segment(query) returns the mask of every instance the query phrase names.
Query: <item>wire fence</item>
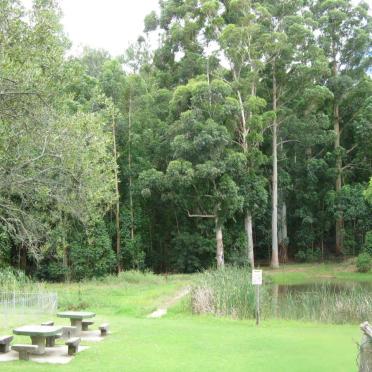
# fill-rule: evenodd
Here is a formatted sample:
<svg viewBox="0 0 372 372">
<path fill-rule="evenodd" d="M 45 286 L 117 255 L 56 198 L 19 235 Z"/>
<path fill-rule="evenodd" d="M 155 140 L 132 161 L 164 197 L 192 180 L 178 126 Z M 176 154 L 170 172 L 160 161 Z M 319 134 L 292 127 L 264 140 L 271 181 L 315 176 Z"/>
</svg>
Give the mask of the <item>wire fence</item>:
<svg viewBox="0 0 372 372">
<path fill-rule="evenodd" d="M 55 313 L 58 306 L 58 298 L 57 293 L 46 292 L 34 293 L 14 292 L 0 292 L 0 328 L 6 329 L 15 325 L 20 325 L 26 322 L 30 322 L 39 318 L 45 315 Z"/>
</svg>

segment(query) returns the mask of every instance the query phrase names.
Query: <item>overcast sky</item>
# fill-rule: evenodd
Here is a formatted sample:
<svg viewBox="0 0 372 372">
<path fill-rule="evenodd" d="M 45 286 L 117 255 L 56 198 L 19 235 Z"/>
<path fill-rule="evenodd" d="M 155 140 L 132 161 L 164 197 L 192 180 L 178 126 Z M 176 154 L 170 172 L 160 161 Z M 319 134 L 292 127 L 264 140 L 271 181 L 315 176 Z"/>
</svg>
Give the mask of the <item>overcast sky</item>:
<svg viewBox="0 0 372 372">
<path fill-rule="evenodd" d="M 122 54 L 129 44 L 137 40 L 137 37 L 142 33 L 144 26 L 144 17 L 153 10 L 158 10 L 158 0 L 58 0 L 64 15 L 62 20 L 65 31 L 73 43 L 73 54 L 78 53 L 82 46 L 87 45 L 94 48 L 101 48 L 107 50 L 113 55 Z M 29 6 L 33 0 L 22 0 L 25 5 Z"/>
<path fill-rule="evenodd" d="M 137 37 L 142 33 L 144 25 L 144 17 L 152 11 L 159 9 L 158 0 L 59 0 L 64 16 L 62 21 L 64 26 L 65 31 L 73 43 L 72 54 L 78 54 L 85 45 L 95 48 L 101 48 L 106 50 L 115 56 L 123 53 L 130 43 L 136 41 Z M 24 4 L 29 6 L 33 0 L 22 0 Z M 372 2 L 372 0 L 367 0 L 368 2 Z"/>
<path fill-rule="evenodd" d="M 144 17 L 153 10 L 158 10 L 158 0 L 59 0 L 64 14 L 63 22 L 66 32 L 74 44 L 75 48 L 81 45 L 88 45 L 95 48 L 102 48 L 108 50 L 111 54 L 116 55 L 121 54 L 131 42 L 135 41 L 144 28 Z"/>
</svg>

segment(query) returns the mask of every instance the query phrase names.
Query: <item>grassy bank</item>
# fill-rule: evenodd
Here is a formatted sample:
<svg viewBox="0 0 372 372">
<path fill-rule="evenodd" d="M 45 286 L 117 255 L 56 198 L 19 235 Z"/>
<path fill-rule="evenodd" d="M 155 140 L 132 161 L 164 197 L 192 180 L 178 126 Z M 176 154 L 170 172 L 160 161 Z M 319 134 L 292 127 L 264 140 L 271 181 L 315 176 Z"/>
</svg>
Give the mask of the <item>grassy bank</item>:
<svg viewBox="0 0 372 372">
<path fill-rule="evenodd" d="M 360 273 L 356 272 L 355 264 L 351 260 L 339 263 L 300 264 L 291 264 L 283 265 L 279 268 L 281 269 L 273 270 L 269 268 L 264 268 L 265 277 L 277 284 L 302 284 L 334 280 L 341 281 L 349 281 L 368 282 L 372 283 L 372 272 L 366 273 Z"/>
<path fill-rule="evenodd" d="M 200 275 L 194 276 L 189 275 L 159 276 L 151 274 L 144 275 L 132 272 L 98 281 L 66 284 L 46 284 L 47 289 L 59 292 L 60 309 L 85 308 L 97 313 L 96 324 L 105 321 L 110 322 L 112 333 L 104 342 L 87 344 L 91 348 L 77 355 L 70 364 L 63 366 L 53 366 L 21 361 L 1 364 L 0 368 L 10 372 L 24 370 L 32 372 L 67 371 L 177 371 L 212 371 L 305 372 L 356 371 L 357 345 L 361 333 L 356 325 L 331 325 L 294 321 L 266 320 L 257 328 L 252 320 L 235 320 L 208 315 L 196 316 L 189 313 L 189 300 L 185 299 L 173 307 L 163 319 L 147 319 L 146 315 L 161 305 L 181 289 L 200 279 Z M 30 342 L 26 338 L 17 336 L 15 342 Z M 57 324 L 68 324 L 67 320 L 54 318 Z M 9 327 L 6 332 L 12 332 Z"/>
</svg>

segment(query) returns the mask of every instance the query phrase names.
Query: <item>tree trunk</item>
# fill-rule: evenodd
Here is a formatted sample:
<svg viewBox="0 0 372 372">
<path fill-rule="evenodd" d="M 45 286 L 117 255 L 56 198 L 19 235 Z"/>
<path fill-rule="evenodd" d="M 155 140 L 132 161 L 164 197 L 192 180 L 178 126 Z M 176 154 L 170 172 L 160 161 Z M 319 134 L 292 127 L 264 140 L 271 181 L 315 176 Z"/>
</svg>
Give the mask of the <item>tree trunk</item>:
<svg viewBox="0 0 372 372">
<path fill-rule="evenodd" d="M 247 242 L 247 253 L 248 261 L 252 269 L 255 267 L 254 262 L 254 254 L 253 237 L 252 220 L 252 216 L 248 211 L 245 217 L 245 227 Z"/>
<path fill-rule="evenodd" d="M 115 215 L 116 237 L 116 244 L 117 266 L 117 270 L 119 274 L 122 271 L 121 258 L 121 253 L 120 230 L 120 203 L 119 184 L 118 173 L 117 162 L 117 158 L 116 135 L 116 124 L 115 119 L 113 114 L 112 123 L 113 148 L 113 153 L 116 165 L 115 170 L 115 186 L 116 202 Z"/>
<path fill-rule="evenodd" d="M 218 217 L 215 218 L 216 230 L 216 252 L 217 268 L 220 269 L 224 267 L 224 254 L 223 239 L 222 226 L 218 218 Z"/>
<path fill-rule="evenodd" d="M 336 193 L 339 193 L 341 191 L 342 183 L 342 160 L 340 152 L 340 124 L 339 111 L 339 107 L 336 102 L 334 105 L 334 129 L 336 136 L 335 141 L 336 163 L 336 171 L 337 173 L 335 187 Z M 336 239 L 336 254 L 342 254 L 343 250 L 343 216 L 341 211 L 339 211 L 336 221 L 335 231 L 336 231 L 335 237 Z"/>
<path fill-rule="evenodd" d="M 288 249 L 287 242 L 288 238 L 287 229 L 287 209 L 285 201 L 283 201 L 281 205 L 280 211 L 279 226 L 279 230 L 278 237 L 280 249 L 280 262 L 284 263 L 288 262 Z"/>
<path fill-rule="evenodd" d="M 333 115 L 335 136 L 336 136 L 334 145 L 336 157 L 336 171 L 337 175 L 336 177 L 335 188 L 337 194 L 341 191 L 342 183 L 342 159 L 340 151 L 340 133 L 341 135 L 340 126 L 339 107 L 338 103 L 335 97 L 333 108 Z M 336 220 L 335 231 L 335 236 L 336 244 L 335 246 L 336 254 L 342 254 L 343 248 L 343 216 L 341 211 L 338 211 L 338 216 Z M 337 55 L 336 48 L 334 40 L 332 40 L 332 55 L 333 59 L 332 64 L 332 75 L 335 79 L 338 74 L 338 70 Z"/>
<path fill-rule="evenodd" d="M 134 210 L 133 201 L 132 180 L 132 164 L 131 143 L 131 138 L 132 116 L 132 103 L 131 94 L 129 99 L 128 120 L 128 158 L 129 180 L 129 197 L 130 205 L 131 227 L 131 239 L 133 242 L 134 238 Z"/>
<path fill-rule="evenodd" d="M 65 239 L 63 239 L 63 267 L 65 271 L 65 280 L 66 282 L 70 282 L 70 276 L 68 260 L 68 247 L 66 243 Z"/>
<path fill-rule="evenodd" d="M 272 156 L 272 164 L 273 168 L 272 181 L 272 251 L 271 268 L 279 268 L 278 245 L 278 230 L 277 232 L 278 224 L 278 181 L 277 158 L 277 119 L 275 115 L 273 123 Z M 275 58 L 273 64 L 273 110 L 275 114 L 277 113 L 277 86 L 276 81 Z"/>
</svg>

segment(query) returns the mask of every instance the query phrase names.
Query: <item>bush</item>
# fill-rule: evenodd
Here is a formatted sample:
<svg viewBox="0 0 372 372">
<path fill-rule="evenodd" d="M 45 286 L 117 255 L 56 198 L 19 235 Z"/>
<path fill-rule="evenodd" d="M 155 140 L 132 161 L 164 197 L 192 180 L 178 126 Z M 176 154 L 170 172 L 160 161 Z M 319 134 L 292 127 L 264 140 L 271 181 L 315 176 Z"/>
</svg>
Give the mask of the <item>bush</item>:
<svg viewBox="0 0 372 372">
<path fill-rule="evenodd" d="M 31 291 L 36 287 L 43 287 L 40 285 L 35 283 L 22 271 L 16 270 L 10 267 L 6 268 L 0 270 L 0 291 L 26 291 L 30 290 Z"/>
<path fill-rule="evenodd" d="M 365 252 L 362 253 L 358 255 L 356 264 L 358 272 L 365 272 L 363 273 L 369 272 L 372 267 L 372 257 L 369 253 Z"/>
<path fill-rule="evenodd" d="M 319 248 L 313 249 L 307 248 L 309 249 L 303 249 L 298 251 L 295 255 L 295 259 L 300 262 L 316 262 L 320 261 L 321 257 L 321 252 Z"/>
<path fill-rule="evenodd" d="M 106 275 L 112 273 L 115 267 L 116 259 L 111 245 L 111 241 L 104 223 L 101 222 L 96 225 L 94 230 L 90 232 L 89 236 L 85 242 L 72 244 L 70 252 L 71 269 L 72 277 L 76 280 L 89 279 L 95 277 L 101 277 Z"/>
<path fill-rule="evenodd" d="M 363 248 L 363 252 L 368 253 L 372 258 L 372 231 L 369 231 L 366 233 L 364 246 Z"/>
</svg>

